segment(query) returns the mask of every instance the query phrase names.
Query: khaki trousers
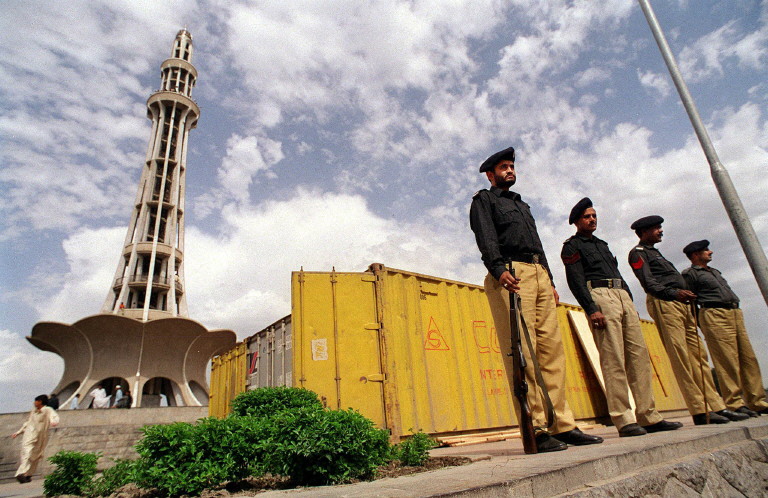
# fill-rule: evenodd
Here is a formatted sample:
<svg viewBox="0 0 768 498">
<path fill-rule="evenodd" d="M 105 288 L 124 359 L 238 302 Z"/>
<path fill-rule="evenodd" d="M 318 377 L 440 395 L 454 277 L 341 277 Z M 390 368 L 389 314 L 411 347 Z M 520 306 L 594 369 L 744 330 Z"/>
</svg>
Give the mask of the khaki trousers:
<svg viewBox="0 0 768 498">
<path fill-rule="evenodd" d="M 768 408 L 759 365 L 745 328 L 742 309 L 702 308 L 699 313 L 699 322 L 711 352 L 722 394 L 728 408 L 734 410 L 746 405 L 749 409 L 760 410 Z"/>
<path fill-rule="evenodd" d="M 689 411 L 693 415 L 705 413 L 704 397 L 706 392 L 707 407 L 709 411 L 719 411 L 726 408 L 715 387 L 704 342 L 700 340 L 690 305 L 677 301 L 664 301 L 648 295 L 646 301 L 647 309 L 657 326 L 674 374 Z"/>
<path fill-rule="evenodd" d="M 635 422 L 645 426 L 660 422 L 663 418 L 655 408 L 652 386 L 652 366 L 640 325 L 638 314 L 627 292 L 622 289 L 596 288 L 589 291 L 593 300 L 605 317 L 606 327 L 602 329 L 591 329 L 600 353 L 600 364 L 604 379 L 607 404 L 612 421 L 618 430 L 627 425 Z M 630 387 L 636 406 L 633 414 L 629 397 Z"/>
<path fill-rule="evenodd" d="M 522 315 L 530 334 L 531 342 L 540 365 L 542 377 L 554 407 L 555 415 L 555 424 L 549 431 L 554 434 L 569 431 L 576 427 L 574 417 L 565 399 L 565 359 L 561 335 L 558 326 L 555 303 L 551 281 L 544 267 L 538 264 L 513 262 L 516 277 L 521 279 L 519 295 L 521 299 Z M 512 359 L 507 353 L 511 351 L 511 345 L 509 311 L 509 294 L 492 275 L 488 274 L 485 279 L 485 290 L 493 317 L 505 368 L 509 380 L 512 369 Z M 545 403 L 535 378 L 531 353 L 528 349 L 525 339 L 521 336 L 524 355 L 527 363 L 526 378 L 529 388 L 527 398 L 532 414 L 534 428 L 546 428 Z"/>
</svg>

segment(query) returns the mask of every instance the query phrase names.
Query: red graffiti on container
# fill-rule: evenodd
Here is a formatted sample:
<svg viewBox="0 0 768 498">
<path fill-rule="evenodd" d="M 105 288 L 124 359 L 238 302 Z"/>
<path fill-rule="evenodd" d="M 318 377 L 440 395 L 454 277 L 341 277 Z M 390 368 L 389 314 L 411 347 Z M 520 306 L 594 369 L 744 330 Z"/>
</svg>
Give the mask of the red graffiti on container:
<svg viewBox="0 0 768 498">
<path fill-rule="evenodd" d="M 448 351 L 450 348 L 447 343 L 436 324 L 434 318 L 430 317 L 428 329 L 424 346 L 425 350 Z"/>
</svg>

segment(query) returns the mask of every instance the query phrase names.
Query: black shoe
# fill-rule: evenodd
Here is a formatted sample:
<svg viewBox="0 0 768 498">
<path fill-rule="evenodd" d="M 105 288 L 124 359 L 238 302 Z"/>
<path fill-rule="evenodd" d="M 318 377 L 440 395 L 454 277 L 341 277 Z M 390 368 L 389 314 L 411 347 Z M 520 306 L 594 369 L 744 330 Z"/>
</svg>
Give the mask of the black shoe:
<svg viewBox="0 0 768 498">
<path fill-rule="evenodd" d="M 559 451 L 567 449 L 567 444 L 553 437 L 549 434 L 545 432 L 539 432 L 535 437 L 538 452 L 541 453 L 546 452 Z"/>
<path fill-rule="evenodd" d="M 28 483 L 32 481 L 31 476 L 25 476 L 24 481 L 24 483 Z"/>
<path fill-rule="evenodd" d="M 745 420 L 751 417 L 759 417 L 760 415 L 756 412 L 750 409 L 745 406 L 743 406 L 731 412 L 740 416 L 746 416 L 745 418 L 741 418 L 737 420 Z M 727 409 L 722 411 L 728 411 Z M 729 415 L 724 415 L 727 416 Z M 730 419 L 733 420 L 735 419 Z"/>
<path fill-rule="evenodd" d="M 597 436 L 584 434 L 578 427 L 572 430 L 552 435 L 552 437 L 564 443 L 576 446 L 594 444 L 598 444 L 603 442 L 603 438 Z"/>
<path fill-rule="evenodd" d="M 768 408 L 762 408 L 764 409 L 754 410 L 758 415 L 768 415 Z"/>
<path fill-rule="evenodd" d="M 718 424 L 722 424 L 729 423 L 732 419 L 721 412 L 725 411 L 727 410 L 723 410 L 719 412 L 709 412 L 709 422 L 707 422 L 706 413 L 697 414 L 692 416 L 695 425 Z"/>
<path fill-rule="evenodd" d="M 19 483 L 23 483 L 27 482 L 26 480 L 26 476 L 24 475 L 17 475 L 16 478 Z"/>
<path fill-rule="evenodd" d="M 659 432 L 664 431 L 670 431 L 675 430 L 680 428 L 684 425 L 679 422 L 673 422 L 662 420 L 660 422 L 643 427 L 649 433 Z"/>
<path fill-rule="evenodd" d="M 635 423 L 631 423 L 624 426 L 619 430 L 619 437 L 628 437 L 639 436 L 647 434 L 647 430 Z"/>
</svg>

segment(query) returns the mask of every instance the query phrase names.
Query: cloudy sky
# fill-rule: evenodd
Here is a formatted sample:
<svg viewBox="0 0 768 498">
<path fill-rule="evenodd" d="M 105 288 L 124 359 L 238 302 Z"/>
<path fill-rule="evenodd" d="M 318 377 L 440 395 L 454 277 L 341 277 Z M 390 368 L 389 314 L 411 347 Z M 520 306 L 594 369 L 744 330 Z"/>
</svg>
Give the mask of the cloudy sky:
<svg viewBox="0 0 768 498">
<path fill-rule="evenodd" d="M 0 412 L 27 410 L 34 395 L 52 390 L 60 378 L 64 363 L 55 354 L 39 352 L 24 339 L 38 320 L 72 322 L 100 311 L 117 264 L 149 137 L 145 99 L 160 86 L 160 63 L 169 56 L 175 33 L 184 26 L 193 34 L 199 78 L 193 96 L 202 108 L 198 127 L 190 134 L 187 181 L 186 289 L 191 317 L 211 328 L 232 328 L 242 339 L 290 312 L 290 272 L 297 269 L 362 271 L 371 263 L 480 284 L 485 273 L 467 220 L 471 195 L 488 184 L 476 168 L 490 153 L 513 144 L 517 150 L 518 190 L 531 205 L 563 300 L 573 303 L 558 256 L 562 242 L 574 231 L 566 222 L 570 207 L 584 195 L 592 197 L 600 219 L 598 235 L 608 241 L 633 289 L 638 310 L 646 318 L 644 295 L 625 260 L 636 239 L 629 223 L 650 213 L 665 216 L 665 239 L 658 248 L 681 269 L 688 263 L 680 248 L 693 239 L 711 239 L 715 262 L 741 297 L 754 346 L 768 372 L 768 313 L 709 175 L 709 169 L 638 4 L 629 0 L 581 2 L 422 0 L 247 2 L 218 1 L 81 1 L 36 3 L 6 0 L 0 15 L 0 336 Z M 768 243 L 768 1 L 657 0 L 654 6 L 723 163 L 727 167 L 762 243 Z"/>
</svg>

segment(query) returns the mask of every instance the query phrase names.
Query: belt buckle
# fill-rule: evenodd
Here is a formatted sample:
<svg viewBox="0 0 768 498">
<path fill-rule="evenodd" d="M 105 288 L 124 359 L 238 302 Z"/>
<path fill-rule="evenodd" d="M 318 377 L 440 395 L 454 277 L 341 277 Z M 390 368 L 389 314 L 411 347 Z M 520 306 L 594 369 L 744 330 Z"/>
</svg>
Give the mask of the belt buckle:
<svg viewBox="0 0 768 498">
<path fill-rule="evenodd" d="M 531 261 L 534 264 L 539 264 L 539 259 L 540 255 L 538 254 L 532 254 Z"/>
<path fill-rule="evenodd" d="M 609 290 L 614 288 L 614 280 L 612 279 L 608 279 L 607 281 Z"/>
</svg>

